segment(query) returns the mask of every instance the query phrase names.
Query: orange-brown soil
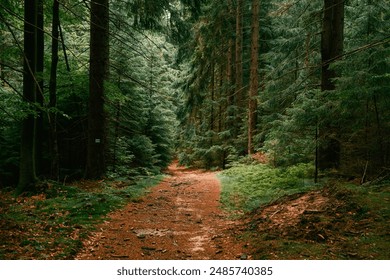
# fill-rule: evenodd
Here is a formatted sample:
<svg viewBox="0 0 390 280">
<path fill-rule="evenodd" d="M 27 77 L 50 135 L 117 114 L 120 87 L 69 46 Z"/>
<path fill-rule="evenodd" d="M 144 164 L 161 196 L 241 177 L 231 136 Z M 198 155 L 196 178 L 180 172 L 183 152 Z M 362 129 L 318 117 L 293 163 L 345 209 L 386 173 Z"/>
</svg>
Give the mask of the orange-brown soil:
<svg viewBox="0 0 390 280">
<path fill-rule="evenodd" d="M 84 247 L 75 259 L 160 259 L 245 259 L 249 257 L 245 254 L 246 244 L 237 239 L 236 233 L 240 227 L 239 222 L 229 219 L 229 214 L 220 209 L 220 184 L 214 173 L 195 170 L 188 170 L 173 164 L 169 169 L 170 176 L 165 179 L 157 186 L 151 189 L 149 194 L 137 202 L 130 203 L 125 207 L 109 215 L 109 219 L 98 227 L 97 231 L 93 232 L 88 240 L 84 241 Z"/>
</svg>

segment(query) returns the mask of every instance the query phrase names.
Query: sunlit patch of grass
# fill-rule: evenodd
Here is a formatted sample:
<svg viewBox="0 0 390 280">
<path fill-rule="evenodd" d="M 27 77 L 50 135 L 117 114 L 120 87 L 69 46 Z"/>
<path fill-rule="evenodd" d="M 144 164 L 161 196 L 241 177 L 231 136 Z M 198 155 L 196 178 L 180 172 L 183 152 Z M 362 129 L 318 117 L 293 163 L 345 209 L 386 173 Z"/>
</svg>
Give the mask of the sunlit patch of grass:
<svg viewBox="0 0 390 280">
<path fill-rule="evenodd" d="M 268 204 L 284 196 L 291 195 L 297 193 L 305 192 L 316 187 L 307 179 L 312 171 L 308 165 L 303 164 L 286 168 L 274 168 L 265 164 L 260 164 L 244 165 L 235 166 L 220 173 L 219 176 L 222 186 L 221 201 L 225 207 L 232 210 L 236 210 L 240 209 L 246 211 L 250 211 L 262 205 Z"/>
</svg>

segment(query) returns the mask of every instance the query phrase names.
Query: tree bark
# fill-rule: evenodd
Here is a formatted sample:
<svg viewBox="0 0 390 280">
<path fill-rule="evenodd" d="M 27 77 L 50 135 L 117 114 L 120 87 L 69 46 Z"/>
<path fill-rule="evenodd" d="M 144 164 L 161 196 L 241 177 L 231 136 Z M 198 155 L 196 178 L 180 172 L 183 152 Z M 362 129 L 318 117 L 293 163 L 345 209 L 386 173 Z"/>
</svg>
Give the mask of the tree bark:
<svg viewBox="0 0 390 280">
<path fill-rule="evenodd" d="M 331 63 L 340 58 L 343 52 L 344 26 L 344 0 L 324 0 L 324 7 L 322 31 L 321 42 L 322 70 L 321 83 L 321 91 L 330 91 L 335 89 L 335 85 L 333 79 L 337 77 L 337 73 L 329 67 Z M 329 135 L 336 134 L 336 129 L 329 124 L 323 124 L 320 130 L 319 138 L 322 138 L 324 144 L 319 148 L 319 168 L 323 170 L 331 168 L 338 168 L 340 164 L 340 154 L 341 144 L 337 138 Z"/>
<path fill-rule="evenodd" d="M 44 11 L 43 0 L 37 0 L 37 10 L 36 29 L 37 49 L 36 72 L 36 101 L 43 109 L 44 97 L 44 80 L 43 76 L 44 70 Z M 44 113 L 41 109 L 37 110 L 36 125 L 36 165 L 36 171 L 38 175 L 42 174 L 44 171 L 43 151 L 44 123 Z"/>
<path fill-rule="evenodd" d="M 90 55 L 90 76 L 89 80 L 90 84 L 88 122 L 88 134 L 87 153 L 86 178 L 91 179 L 99 179 L 106 173 L 106 151 L 107 143 L 105 110 L 104 112 L 105 97 L 104 84 L 108 76 L 109 48 L 109 0 L 93 0 L 91 2 Z"/>
<path fill-rule="evenodd" d="M 234 76 L 235 71 L 234 62 L 235 61 L 234 54 L 234 38 L 230 37 L 228 41 L 227 61 L 226 72 L 226 76 L 227 88 L 226 92 L 227 100 L 227 114 L 226 127 L 232 131 L 231 135 L 233 136 L 233 130 L 235 119 L 235 99 Z M 228 0 L 229 15 L 232 21 L 236 18 L 233 4 L 231 0 Z M 234 25 L 231 25 L 232 33 L 234 30 Z"/>
<path fill-rule="evenodd" d="M 223 128 L 223 124 L 224 118 L 223 112 L 225 112 L 225 107 L 224 109 L 225 103 L 223 96 L 224 95 L 223 88 L 224 71 L 223 66 L 222 64 L 218 65 L 220 66 L 218 88 L 219 95 L 218 100 L 219 100 L 218 105 L 218 128 L 217 132 L 219 133 L 222 132 Z"/>
<path fill-rule="evenodd" d="M 234 127 L 234 137 L 238 136 L 238 128 L 242 120 L 243 109 L 244 107 L 245 99 L 243 95 L 243 6 L 244 0 L 237 0 L 236 7 L 236 29 L 235 52 L 235 90 L 236 110 L 235 115 L 236 113 L 236 119 Z"/>
<path fill-rule="evenodd" d="M 321 88 L 323 91 L 330 90 L 334 90 L 335 88 L 334 82 L 331 80 L 337 76 L 336 72 L 332 69 L 329 69 L 330 63 L 338 59 L 343 53 L 344 31 L 344 0 L 324 0 L 324 10 L 322 30 L 321 45 L 322 67 L 322 79 Z"/>
<path fill-rule="evenodd" d="M 216 88 L 215 85 L 215 63 L 213 60 L 211 67 L 211 103 L 210 122 L 210 131 L 214 131 L 215 129 L 215 89 Z M 211 143 L 212 144 L 213 144 L 212 140 Z"/>
<path fill-rule="evenodd" d="M 57 69 L 59 57 L 58 58 L 59 44 L 59 27 L 60 23 L 59 12 L 59 0 L 53 0 L 53 4 L 52 11 L 53 15 L 52 22 L 52 44 L 51 53 L 52 53 L 50 74 L 49 89 L 49 106 L 50 110 L 49 114 L 50 136 L 51 167 L 50 169 L 51 177 L 55 180 L 59 181 L 59 153 L 58 149 L 57 126 L 57 113 L 55 112 L 57 105 Z"/>
<path fill-rule="evenodd" d="M 236 95 L 240 98 L 241 98 L 240 94 L 242 90 L 243 84 L 243 63 L 242 59 L 243 53 L 242 47 L 243 41 L 243 0 L 238 0 L 237 2 L 236 13 L 236 29 L 235 52 L 235 57 L 236 71 L 235 75 Z"/>
<path fill-rule="evenodd" d="M 258 69 L 259 33 L 259 0 L 252 0 L 252 13 L 251 36 L 251 55 L 250 78 L 250 82 L 248 112 L 248 155 L 251 155 L 254 151 L 253 138 L 254 132 L 256 128 L 256 121 L 257 97 L 259 85 Z"/>
<path fill-rule="evenodd" d="M 36 101 L 36 83 L 37 37 L 37 0 L 24 0 L 24 55 L 23 78 L 23 98 L 30 110 L 34 109 L 33 105 Z M 34 113 L 29 113 L 22 122 L 21 143 L 19 179 L 18 185 L 16 190 L 18 194 L 28 191 L 32 191 L 34 189 L 36 180 L 36 172 L 35 167 L 36 161 L 35 157 L 36 125 Z"/>
</svg>

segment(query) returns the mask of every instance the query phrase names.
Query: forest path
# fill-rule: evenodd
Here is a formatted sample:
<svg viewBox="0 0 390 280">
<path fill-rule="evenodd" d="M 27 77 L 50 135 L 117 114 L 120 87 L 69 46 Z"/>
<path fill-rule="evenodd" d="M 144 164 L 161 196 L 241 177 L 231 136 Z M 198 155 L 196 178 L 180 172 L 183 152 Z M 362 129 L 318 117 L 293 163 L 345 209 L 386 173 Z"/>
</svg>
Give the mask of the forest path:
<svg viewBox="0 0 390 280">
<path fill-rule="evenodd" d="M 166 178 L 158 185 L 150 190 L 148 194 L 138 202 L 129 203 L 126 207 L 109 215 L 109 220 L 98 226 L 99 230 L 93 233 L 89 239 L 85 241 L 83 250 L 77 255 L 76 259 L 172 259 L 178 260 L 183 259 L 235 259 L 246 258 L 244 244 L 236 238 L 236 233 L 239 227 L 239 221 L 229 220 L 229 215 L 221 209 L 219 201 L 221 188 L 215 173 L 196 170 L 190 170 L 180 167 L 175 163 L 170 166 L 168 171 L 170 176 Z"/>
</svg>

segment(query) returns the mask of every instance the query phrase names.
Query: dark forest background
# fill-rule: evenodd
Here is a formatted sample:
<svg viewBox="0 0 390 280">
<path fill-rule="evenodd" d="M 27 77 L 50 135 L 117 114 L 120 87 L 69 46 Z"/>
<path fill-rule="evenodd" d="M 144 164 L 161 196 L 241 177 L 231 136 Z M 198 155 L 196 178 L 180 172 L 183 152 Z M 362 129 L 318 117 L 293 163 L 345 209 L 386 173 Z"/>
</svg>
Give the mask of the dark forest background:
<svg viewBox="0 0 390 280">
<path fill-rule="evenodd" d="M 0 186 L 14 186 L 18 193 L 32 191 L 39 181 L 50 179 L 63 182 L 82 178 L 129 177 L 160 173 L 176 157 L 181 164 L 211 169 L 227 168 L 237 162 L 247 162 L 259 157 L 275 167 L 286 167 L 305 163 L 312 179 L 318 181 L 328 175 L 358 179 L 361 183 L 388 175 L 390 159 L 390 9 L 388 1 L 357 0 L 291 0 L 233 0 L 219 1 L 197 0 L 134 0 L 112 1 L 105 0 L 83 1 L 53 0 L 2 0 L 0 8 Z"/>
</svg>

